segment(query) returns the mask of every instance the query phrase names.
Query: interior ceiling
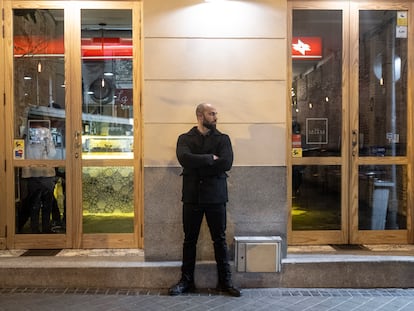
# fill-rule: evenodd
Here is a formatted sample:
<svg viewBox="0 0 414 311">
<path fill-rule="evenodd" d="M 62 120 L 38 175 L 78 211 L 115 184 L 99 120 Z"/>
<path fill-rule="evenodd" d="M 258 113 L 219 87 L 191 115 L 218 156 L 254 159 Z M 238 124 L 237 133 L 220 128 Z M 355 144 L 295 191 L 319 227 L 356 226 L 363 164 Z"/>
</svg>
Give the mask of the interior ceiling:
<svg viewBox="0 0 414 311">
<path fill-rule="evenodd" d="M 96 29 L 100 29 L 104 26 L 104 29 L 120 29 L 124 30 L 132 28 L 132 19 L 130 10 L 102 10 L 86 9 L 81 11 L 82 29 L 92 30 Z"/>
</svg>

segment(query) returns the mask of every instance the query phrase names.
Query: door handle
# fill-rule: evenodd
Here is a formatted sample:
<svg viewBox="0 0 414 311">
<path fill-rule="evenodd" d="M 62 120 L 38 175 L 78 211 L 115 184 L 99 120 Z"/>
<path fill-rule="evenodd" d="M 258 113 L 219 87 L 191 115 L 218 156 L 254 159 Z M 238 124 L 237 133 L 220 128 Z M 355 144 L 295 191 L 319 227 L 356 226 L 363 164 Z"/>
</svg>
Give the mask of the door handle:
<svg viewBox="0 0 414 311">
<path fill-rule="evenodd" d="M 74 134 L 74 138 L 75 146 L 76 148 L 80 148 L 82 144 L 81 141 L 81 132 L 79 131 L 75 131 Z"/>
<path fill-rule="evenodd" d="M 352 129 L 352 156 L 356 156 L 357 155 L 358 137 L 358 131 L 354 129 L 353 131 Z"/>
</svg>

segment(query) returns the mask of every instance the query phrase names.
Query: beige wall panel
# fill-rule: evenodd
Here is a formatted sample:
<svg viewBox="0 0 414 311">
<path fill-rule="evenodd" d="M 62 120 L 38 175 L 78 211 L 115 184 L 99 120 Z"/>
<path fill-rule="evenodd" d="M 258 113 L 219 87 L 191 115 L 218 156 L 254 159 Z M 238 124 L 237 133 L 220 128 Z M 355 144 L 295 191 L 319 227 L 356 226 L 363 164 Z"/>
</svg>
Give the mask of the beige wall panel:
<svg viewBox="0 0 414 311">
<path fill-rule="evenodd" d="M 234 159 L 234 165 L 239 166 L 286 166 L 286 152 L 285 148 L 286 126 L 284 122 L 280 124 L 224 124 L 220 125 L 219 129 L 230 135 L 233 146 L 235 156 Z"/>
<path fill-rule="evenodd" d="M 163 79 L 181 79 L 185 80 L 200 79 L 222 79 L 245 80 L 286 80 L 286 39 L 280 39 L 160 39 L 145 39 L 144 46 L 144 80 Z"/>
<path fill-rule="evenodd" d="M 176 158 L 176 145 L 177 139 L 180 134 L 188 131 L 196 123 L 191 123 L 187 124 L 145 124 L 144 139 L 144 166 L 156 167 L 175 166 L 180 166 Z"/>
<path fill-rule="evenodd" d="M 222 124 L 217 128 L 230 136 L 232 142 L 235 155 L 234 162 L 235 166 L 286 166 L 285 151 L 285 124 Z M 145 127 L 144 165 L 152 167 L 179 166 L 175 153 L 177 139 L 180 134 L 188 131 L 194 124 L 147 124 Z"/>
<path fill-rule="evenodd" d="M 195 107 L 198 103 L 205 102 L 209 102 L 215 105 L 219 113 L 219 122 L 228 123 L 281 123 L 286 121 L 286 85 L 285 81 L 146 81 L 143 97 L 144 109 L 144 123 L 183 123 L 195 121 Z"/>
<path fill-rule="evenodd" d="M 152 0 L 148 1 L 144 1 L 144 37 L 251 37 L 286 38 L 286 20 L 287 0 L 282 0 L 228 1 L 227 3 L 214 4 L 205 2 L 201 0 Z"/>
</svg>

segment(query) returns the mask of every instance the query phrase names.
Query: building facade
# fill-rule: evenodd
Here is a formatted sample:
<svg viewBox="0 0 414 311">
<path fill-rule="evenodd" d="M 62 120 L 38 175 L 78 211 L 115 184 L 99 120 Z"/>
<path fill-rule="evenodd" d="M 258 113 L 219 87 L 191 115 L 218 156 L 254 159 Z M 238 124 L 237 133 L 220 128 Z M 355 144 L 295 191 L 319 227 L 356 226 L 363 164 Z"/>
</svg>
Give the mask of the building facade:
<svg viewBox="0 0 414 311">
<path fill-rule="evenodd" d="M 281 236 L 285 255 L 288 244 L 358 244 L 371 243 L 412 244 L 412 147 L 411 40 L 413 1 L 301 1 L 271 0 L 240 1 L 162 0 L 125 1 L 36 1 L 2 0 L 3 27 L 0 87 L 2 97 L 0 130 L 1 164 L 0 247 L 8 248 L 144 248 L 146 260 L 177 260 L 181 258 L 182 233 L 181 214 L 181 171 L 175 155 L 176 138 L 195 124 L 195 107 L 200 102 L 212 102 L 219 111 L 218 129 L 230 135 L 235 155 L 234 166 L 229 173 L 228 238 L 231 247 L 235 236 Z M 50 212 L 40 201 L 38 214 L 31 213 L 35 199 L 30 197 L 31 180 L 22 173 L 27 169 L 54 168 L 53 208 Z M 57 153 L 52 157 L 30 158 L 29 146 L 43 146 L 45 140 L 36 129 L 38 125 L 50 131 Z M 214 259 L 208 228 L 203 224 L 197 257 L 204 260 Z M 33 232 L 32 219 L 50 214 L 50 231 Z"/>
</svg>

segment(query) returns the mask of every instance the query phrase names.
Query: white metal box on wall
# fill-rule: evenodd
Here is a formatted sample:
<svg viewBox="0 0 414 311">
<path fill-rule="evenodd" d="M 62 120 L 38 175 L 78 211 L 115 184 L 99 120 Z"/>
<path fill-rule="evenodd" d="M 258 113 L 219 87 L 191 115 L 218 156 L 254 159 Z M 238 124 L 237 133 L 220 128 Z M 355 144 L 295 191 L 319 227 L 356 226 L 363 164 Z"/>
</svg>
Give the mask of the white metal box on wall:
<svg viewBox="0 0 414 311">
<path fill-rule="evenodd" d="M 235 256 L 236 272 L 281 272 L 281 257 L 282 239 L 278 236 L 259 236 L 257 237 L 245 236 L 234 237 L 235 245 Z"/>
</svg>

